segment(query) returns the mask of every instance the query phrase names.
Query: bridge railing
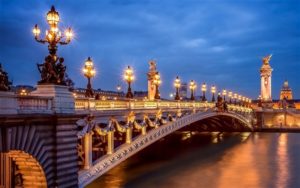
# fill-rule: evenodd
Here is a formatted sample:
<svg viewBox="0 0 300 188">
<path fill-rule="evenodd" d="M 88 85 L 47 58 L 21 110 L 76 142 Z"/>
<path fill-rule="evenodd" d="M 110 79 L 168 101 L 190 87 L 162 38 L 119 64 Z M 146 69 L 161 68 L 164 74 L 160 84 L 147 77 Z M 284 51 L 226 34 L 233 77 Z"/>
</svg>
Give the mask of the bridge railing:
<svg viewBox="0 0 300 188">
<path fill-rule="evenodd" d="M 159 101 L 137 100 L 102 100 L 88 99 L 82 98 L 80 99 L 75 99 L 75 108 L 77 112 L 91 110 L 116 110 L 127 109 L 131 110 L 142 109 L 156 109 L 160 108 L 167 109 L 175 109 L 179 108 L 183 109 L 188 108 L 210 108 L 214 107 L 215 104 L 210 102 L 190 101 L 162 101 L 164 100 Z"/>
<path fill-rule="evenodd" d="M 46 97 L 27 96 L 23 96 L 25 97 L 18 97 L 17 100 L 18 112 L 21 113 L 52 113 L 52 102 L 53 102 L 52 98 Z"/>
<path fill-rule="evenodd" d="M 0 114 L 6 114 L 4 115 L 15 114 L 50 114 L 54 112 L 53 109 L 53 98 L 51 97 L 31 96 L 23 96 L 17 95 L 11 92 L 0 92 Z"/>
<path fill-rule="evenodd" d="M 159 109 L 187 109 L 212 108 L 216 105 L 212 102 L 194 101 L 179 101 L 161 100 L 157 101 L 141 100 L 99 100 L 84 98 L 76 98 L 74 100 L 76 113 L 87 113 L 89 110 L 94 111 L 120 110 Z M 49 114 L 54 113 L 55 109 L 54 102 L 55 104 L 53 97 L 31 96 L 23 96 L 17 95 L 13 93 L 5 93 L 5 96 L 0 93 L 0 114 L 31 114 L 38 113 Z M 228 105 L 229 110 L 241 111 L 241 112 L 250 110 L 250 108 L 246 108 L 241 106 L 233 105 Z"/>
</svg>

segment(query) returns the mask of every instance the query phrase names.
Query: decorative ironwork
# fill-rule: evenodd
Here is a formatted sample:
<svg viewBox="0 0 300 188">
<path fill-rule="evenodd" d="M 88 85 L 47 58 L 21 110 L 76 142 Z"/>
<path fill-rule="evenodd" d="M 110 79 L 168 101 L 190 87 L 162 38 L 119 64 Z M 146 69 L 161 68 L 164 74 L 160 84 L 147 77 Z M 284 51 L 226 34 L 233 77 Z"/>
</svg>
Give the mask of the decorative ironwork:
<svg viewBox="0 0 300 188">
<path fill-rule="evenodd" d="M 179 91 L 180 85 L 181 87 L 181 82 L 178 76 L 177 76 L 174 82 L 174 86 L 176 89 L 175 101 L 176 100 L 180 100 Z"/>
<path fill-rule="evenodd" d="M 128 84 L 128 89 L 126 94 L 126 98 L 132 99 L 133 98 L 132 87 L 131 89 L 131 84 L 134 80 L 135 79 L 134 75 L 133 70 L 129 65 L 125 71 L 124 75 L 124 79 Z"/>
<path fill-rule="evenodd" d="M 63 85 L 67 85 L 65 77 L 66 68 L 67 67 L 63 64 L 64 60 L 61 56 L 59 59 L 56 53 L 57 51 L 57 46 L 58 44 L 62 45 L 66 45 L 70 42 L 73 35 L 71 28 L 69 28 L 66 30 L 64 35 L 62 35 L 58 27 L 58 24 L 60 20 L 58 12 L 55 9 L 53 5 L 50 10 L 47 14 L 47 21 L 49 25 L 49 30 L 46 30 L 46 35 L 44 39 L 39 38 L 40 32 L 41 32 L 37 24 L 34 26 L 33 32 L 36 41 L 43 44 L 48 43 L 49 55 L 45 57 L 45 61 L 41 64 L 37 64 L 38 69 L 41 75 L 41 80 L 37 84 L 50 84 Z M 66 37 L 65 41 L 61 40 Z"/>
<path fill-rule="evenodd" d="M 90 170 L 83 172 L 79 174 L 79 186 L 82 187 L 86 185 L 93 180 L 103 174 L 123 161 L 139 151 L 165 136 L 185 126 L 203 119 L 208 118 L 219 115 L 232 117 L 237 119 L 243 123 L 247 127 L 251 130 L 252 128 L 250 123 L 249 118 L 246 114 L 241 115 L 237 113 L 239 109 L 233 106 L 230 106 L 235 113 L 231 112 L 214 112 L 210 110 L 205 111 L 201 111 L 189 115 L 181 113 L 181 110 L 178 110 L 176 114 L 177 118 L 176 121 L 171 121 L 173 120 L 166 121 L 165 125 L 161 126 L 155 126 L 155 128 L 150 130 L 146 135 L 140 135 L 133 139 L 131 144 L 124 144 L 118 147 L 115 152 L 109 155 L 106 155 L 96 160 Z M 149 116 L 144 116 L 144 120 L 148 124 L 145 126 L 150 126 L 155 124 L 156 120 L 152 121 L 147 117 Z M 134 114 L 130 113 L 126 120 L 136 122 Z M 160 109 L 156 114 L 156 118 L 161 118 L 162 112 Z M 114 123 L 118 124 L 118 122 L 114 119 Z M 220 96 L 221 100 L 223 98 Z"/>
</svg>

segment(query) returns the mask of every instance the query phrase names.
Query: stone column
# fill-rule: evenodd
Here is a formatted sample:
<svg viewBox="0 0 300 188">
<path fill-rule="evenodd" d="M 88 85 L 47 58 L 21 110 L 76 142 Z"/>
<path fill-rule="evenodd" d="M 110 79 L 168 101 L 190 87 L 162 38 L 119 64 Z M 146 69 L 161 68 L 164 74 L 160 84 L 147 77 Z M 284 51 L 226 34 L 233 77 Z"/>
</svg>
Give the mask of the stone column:
<svg viewBox="0 0 300 188">
<path fill-rule="evenodd" d="M 114 152 L 114 133 L 113 131 L 109 131 L 107 135 L 107 154 L 113 154 Z"/>
<path fill-rule="evenodd" d="M 150 100 L 154 100 L 155 98 L 156 88 L 153 82 L 155 74 L 157 73 L 156 66 L 156 62 L 154 60 L 150 60 L 149 63 L 149 72 L 147 73 L 148 81 L 148 99 Z"/>
<path fill-rule="evenodd" d="M 84 152 L 85 156 L 84 161 L 84 169 L 89 169 L 92 165 L 92 133 L 86 133 L 86 135 L 84 137 Z"/>
<path fill-rule="evenodd" d="M 146 126 L 145 126 L 143 127 L 142 128 L 142 135 L 146 135 L 147 134 L 146 130 Z"/>
<path fill-rule="evenodd" d="M 130 127 L 126 129 L 126 143 L 129 144 L 132 142 L 132 128 Z"/>
</svg>

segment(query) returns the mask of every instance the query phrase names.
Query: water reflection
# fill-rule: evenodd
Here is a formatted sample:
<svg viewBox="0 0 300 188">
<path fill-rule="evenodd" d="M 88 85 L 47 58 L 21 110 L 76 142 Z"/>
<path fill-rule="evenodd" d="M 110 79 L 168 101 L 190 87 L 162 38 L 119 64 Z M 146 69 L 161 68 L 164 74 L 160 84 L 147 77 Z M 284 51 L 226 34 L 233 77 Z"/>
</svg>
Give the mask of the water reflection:
<svg viewBox="0 0 300 188">
<path fill-rule="evenodd" d="M 290 174 L 289 175 L 288 151 L 288 136 L 285 132 L 284 134 L 280 134 L 278 138 L 277 151 L 277 162 L 276 164 L 278 165 L 277 176 L 275 186 L 279 188 L 283 188 L 288 187 L 288 181 Z"/>
<path fill-rule="evenodd" d="M 300 137 L 295 134 L 257 133 L 234 133 L 230 134 L 222 133 L 204 133 L 200 134 L 193 132 L 186 132 L 174 134 L 154 144 L 121 164 L 104 175 L 87 187 L 91 188 L 102 187 L 108 188 L 113 187 L 148 188 L 146 187 L 167 188 L 171 187 L 182 188 L 196 188 L 203 187 L 216 188 L 264 187 L 300 187 L 297 181 L 291 181 L 290 174 L 292 166 L 289 165 L 291 160 L 300 159 L 300 152 L 296 152 L 292 157 L 289 153 L 288 146 L 293 145 L 300 142 Z M 299 169 L 300 163 L 294 163 L 293 168 Z M 288 141 L 292 136 L 293 142 Z"/>
</svg>

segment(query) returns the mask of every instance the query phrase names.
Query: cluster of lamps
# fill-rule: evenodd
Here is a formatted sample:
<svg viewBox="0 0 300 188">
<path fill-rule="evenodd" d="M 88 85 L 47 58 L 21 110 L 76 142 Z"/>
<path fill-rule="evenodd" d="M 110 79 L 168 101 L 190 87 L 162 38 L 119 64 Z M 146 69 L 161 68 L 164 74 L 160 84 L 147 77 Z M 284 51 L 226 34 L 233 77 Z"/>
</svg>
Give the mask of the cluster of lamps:
<svg viewBox="0 0 300 188">
<path fill-rule="evenodd" d="M 59 13 L 56 11 L 54 6 L 52 6 L 50 11 L 48 12 L 46 17 L 48 25 L 49 25 L 49 30 L 46 30 L 44 38 L 40 38 L 40 35 L 41 31 L 37 24 L 34 27 L 32 31 L 34 35 L 36 41 L 44 44 L 48 42 L 48 49 L 51 56 L 56 60 L 56 59 L 57 44 L 64 45 L 69 44 L 73 36 L 73 32 L 71 28 L 69 26 L 65 31 L 63 35 L 58 27 L 58 24 L 60 20 Z M 64 42 L 63 38 L 65 38 Z"/>
<path fill-rule="evenodd" d="M 239 104 L 244 106 L 248 105 L 252 102 L 251 99 L 233 92 L 232 91 L 228 91 L 225 89 L 223 89 L 221 93 L 220 91 L 218 94 L 219 97 L 223 97 L 223 100 L 227 102 L 226 97 L 228 98 L 228 102 L 231 104 Z M 181 81 L 178 75 L 174 81 L 174 86 L 176 90 L 175 98 L 173 99 L 177 100 L 180 100 L 179 90 L 181 86 Z M 189 87 L 191 95 L 190 100 L 195 100 L 195 91 L 197 87 L 197 85 L 195 81 L 193 80 L 191 80 L 189 84 Z M 207 101 L 206 96 L 207 88 L 207 84 L 202 82 L 201 89 L 202 92 L 201 101 Z M 210 89 L 211 89 L 212 98 L 211 101 L 214 102 L 216 101 L 216 97 L 215 96 L 217 90 L 216 86 L 212 85 Z"/>
<path fill-rule="evenodd" d="M 58 27 L 58 24 L 60 20 L 59 13 L 55 9 L 53 5 L 50 10 L 47 14 L 46 18 L 49 25 L 49 30 L 46 30 L 46 36 L 41 40 L 40 36 L 41 31 L 37 24 L 33 27 L 33 33 L 36 41 L 44 44 L 48 42 L 48 49 L 51 56 L 56 60 L 57 44 L 64 45 L 69 44 L 73 36 L 72 30 L 70 27 L 66 29 L 64 34 L 62 34 Z M 92 60 L 89 56 L 84 65 L 82 71 L 84 75 L 88 80 L 87 87 L 85 95 L 87 97 L 94 97 L 94 94 L 91 83 L 91 79 L 96 75 L 96 71 Z M 251 99 L 232 92 L 224 89 L 222 92 L 223 100 L 226 101 L 226 95 L 229 99 L 229 103 L 239 104 L 246 105 L 251 103 Z M 132 68 L 129 66 L 125 69 L 123 77 L 125 82 L 128 84 L 127 94 L 126 92 L 126 98 L 132 99 L 133 95 L 131 87 L 132 82 L 135 80 L 134 72 Z M 160 75 L 158 72 L 154 75 L 153 84 L 156 86 L 154 99 L 160 99 L 159 87 L 161 84 L 161 80 Z M 175 100 L 180 100 L 179 90 L 181 86 L 181 81 L 178 75 L 174 81 L 174 86 L 176 89 Z M 191 80 L 189 84 L 189 88 L 191 92 L 190 100 L 195 100 L 195 92 L 197 85 L 195 81 Z M 207 87 L 206 82 L 201 85 L 202 96 L 201 99 L 203 101 L 207 101 L 206 97 Z M 211 88 L 212 98 L 212 102 L 216 101 L 215 100 L 216 86 L 212 85 Z M 27 95 L 27 92 L 22 90 L 19 95 Z M 118 93 L 121 89 L 121 86 L 118 84 L 117 89 Z M 222 95 L 219 92 L 218 95 Z M 63 37 L 65 39 L 63 42 Z"/>
</svg>

